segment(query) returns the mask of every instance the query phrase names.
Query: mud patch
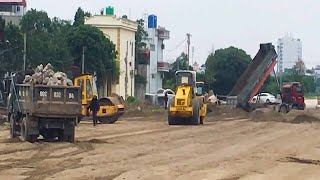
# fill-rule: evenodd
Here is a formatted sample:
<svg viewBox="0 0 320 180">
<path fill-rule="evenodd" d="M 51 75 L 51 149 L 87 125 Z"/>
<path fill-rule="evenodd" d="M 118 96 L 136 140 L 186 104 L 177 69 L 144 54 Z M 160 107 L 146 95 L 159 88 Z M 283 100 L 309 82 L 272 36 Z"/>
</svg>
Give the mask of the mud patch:
<svg viewBox="0 0 320 180">
<path fill-rule="evenodd" d="M 2 140 L 1 139 L 0 143 L 20 143 L 23 141 L 18 137 L 12 139 L 11 138 Z"/>
<path fill-rule="evenodd" d="M 102 144 L 109 143 L 107 141 L 96 139 L 92 139 L 88 141 L 89 143 L 98 144 Z"/>
<path fill-rule="evenodd" d="M 287 157 L 283 160 L 281 161 L 284 162 L 290 162 L 304 164 L 320 165 L 320 160 L 305 159 L 301 158 L 293 157 Z"/>
</svg>

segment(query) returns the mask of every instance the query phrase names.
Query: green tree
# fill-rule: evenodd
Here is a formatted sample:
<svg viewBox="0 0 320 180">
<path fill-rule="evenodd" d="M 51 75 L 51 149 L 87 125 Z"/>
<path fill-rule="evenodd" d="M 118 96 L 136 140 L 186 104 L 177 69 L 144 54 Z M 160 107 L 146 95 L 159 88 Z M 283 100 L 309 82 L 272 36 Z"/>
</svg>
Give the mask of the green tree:
<svg viewBox="0 0 320 180">
<path fill-rule="evenodd" d="M 244 51 L 240 49 L 234 47 L 230 47 L 225 49 L 220 49 L 215 52 L 215 54 L 210 54 L 207 59 L 206 64 L 206 72 L 205 74 L 206 78 L 206 82 L 210 89 L 213 89 L 215 93 L 227 95 L 232 89 L 235 84 L 239 78 L 243 73 L 248 65 L 252 60 L 250 56 Z"/>
<path fill-rule="evenodd" d="M 76 26 L 84 25 L 85 21 L 85 17 L 91 17 L 91 14 L 88 12 L 84 12 L 82 8 L 80 7 L 79 7 L 75 15 L 74 20 L 74 21 L 73 25 Z"/>
<path fill-rule="evenodd" d="M 119 71 L 116 67 L 115 59 L 116 59 L 115 45 L 107 38 L 104 35 L 98 28 L 88 25 L 82 25 L 80 26 L 72 27 L 68 33 L 66 37 L 67 43 L 71 51 L 71 53 L 75 60 L 74 62 L 77 66 L 81 67 L 82 48 L 85 48 L 85 72 L 90 73 L 97 73 L 98 81 L 101 84 L 104 79 L 108 75 L 112 75 L 110 76 L 115 77 L 119 75 Z"/>
<path fill-rule="evenodd" d="M 48 17 L 47 13 L 43 11 L 38 11 L 33 9 L 27 12 L 23 17 L 20 23 L 22 32 L 25 32 L 27 36 L 27 63 L 33 65 L 31 66 L 36 66 L 40 64 L 45 64 L 50 63 L 54 65 L 58 70 L 62 70 L 63 67 L 72 64 L 72 58 L 68 49 L 66 41 L 66 33 L 71 26 L 67 21 L 59 20 L 57 17 L 52 20 Z"/>
<path fill-rule="evenodd" d="M 171 66 L 169 73 L 166 73 L 163 80 L 163 87 L 166 89 L 170 89 L 174 90 L 175 82 L 176 84 L 175 77 L 175 72 L 179 70 L 192 70 L 192 67 L 188 67 L 187 62 L 187 55 L 183 52 L 170 66 Z"/>
<path fill-rule="evenodd" d="M 4 39 L 4 34 L 5 26 L 6 22 L 5 21 L 2 17 L 1 15 L 0 18 L 0 44 L 4 42 L 2 42 Z"/>
<path fill-rule="evenodd" d="M 145 58 L 143 55 L 143 49 L 146 48 L 146 43 L 142 41 L 147 38 L 148 34 L 147 33 L 144 29 L 144 20 L 142 19 L 140 19 L 136 21 L 138 25 L 137 27 L 137 31 L 135 34 L 135 68 L 138 69 L 138 65 L 141 64 L 145 64 L 146 62 Z M 137 84 L 141 84 L 145 85 L 147 83 L 146 74 L 139 74 L 135 75 L 135 83 Z"/>
<path fill-rule="evenodd" d="M 0 60 L 1 66 L 0 70 L 2 74 L 3 73 L 9 71 L 15 71 L 22 70 L 23 66 L 23 61 L 21 61 L 23 56 L 22 50 L 23 48 L 23 36 L 18 26 L 14 25 L 10 23 L 5 27 L 6 41 L 6 47 L 3 53 L 2 52 L 2 57 Z"/>
</svg>

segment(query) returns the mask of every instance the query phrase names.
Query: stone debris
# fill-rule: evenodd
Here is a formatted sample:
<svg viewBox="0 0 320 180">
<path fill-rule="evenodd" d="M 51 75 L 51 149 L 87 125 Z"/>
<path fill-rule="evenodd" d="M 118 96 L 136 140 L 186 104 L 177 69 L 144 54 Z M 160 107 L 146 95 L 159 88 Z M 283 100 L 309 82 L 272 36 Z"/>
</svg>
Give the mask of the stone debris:
<svg viewBox="0 0 320 180">
<path fill-rule="evenodd" d="M 28 75 L 26 75 L 24 80 L 23 83 L 26 84 L 39 84 L 53 86 L 73 86 L 73 84 L 72 80 L 70 80 L 64 72 L 54 72 L 53 67 L 49 62 L 44 68 L 42 64 L 41 64 L 35 68 L 34 73 L 32 76 Z"/>
</svg>

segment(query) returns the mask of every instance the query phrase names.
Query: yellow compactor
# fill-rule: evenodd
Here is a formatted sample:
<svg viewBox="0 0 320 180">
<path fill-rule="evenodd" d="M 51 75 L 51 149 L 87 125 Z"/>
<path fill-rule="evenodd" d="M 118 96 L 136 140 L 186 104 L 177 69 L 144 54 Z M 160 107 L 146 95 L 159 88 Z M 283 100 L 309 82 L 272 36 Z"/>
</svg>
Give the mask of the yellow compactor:
<svg viewBox="0 0 320 180">
<path fill-rule="evenodd" d="M 106 124 L 110 124 L 115 123 L 118 119 L 119 117 L 123 115 L 125 111 L 124 109 L 124 105 L 121 101 L 119 97 L 109 97 L 99 98 L 97 91 L 97 87 L 96 85 L 94 76 L 90 74 L 83 74 L 79 76 L 77 76 L 74 80 L 74 84 L 75 86 L 79 86 L 81 87 L 82 95 L 82 113 L 83 117 L 86 116 L 87 112 L 87 107 L 90 103 L 94 95 L 98 97 L 100 105 L 100 109 L 97 114 L 98 121 L 101 123 Z M 91 116 L 91 111 L 90 114 Z"/>
<path fill-rule="evenodd" d="M 168 125 L 174 125 L 185 124 L 196 125 L 203 124 L 206 113 L 207 106 L 203 91 L 203 87 L 204 83 L 202 82 L 196 82 L 196 71 L 189 71 L 183 70 L 176 72 L 176 83 L 175 98 L 169 101 L 168 116 Z"/>
</svg>

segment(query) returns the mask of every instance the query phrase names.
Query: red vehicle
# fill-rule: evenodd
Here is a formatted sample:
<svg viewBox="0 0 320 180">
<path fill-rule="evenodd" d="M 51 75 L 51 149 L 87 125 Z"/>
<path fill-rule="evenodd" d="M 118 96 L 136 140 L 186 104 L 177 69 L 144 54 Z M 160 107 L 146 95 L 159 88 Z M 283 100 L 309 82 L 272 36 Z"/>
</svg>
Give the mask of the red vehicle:
<svg viewBox="0 0 320 180">
<path fill-rule="evenodd" d="M 300 82 L 291 82 L 283 85 L 282 90 L 282 99 L 283 103 L 291 104 L 293 108 L 301 110 L 303 110 L 305 109 L 305 105 L 304 98 L 303 88 Z"/>
</svg>

